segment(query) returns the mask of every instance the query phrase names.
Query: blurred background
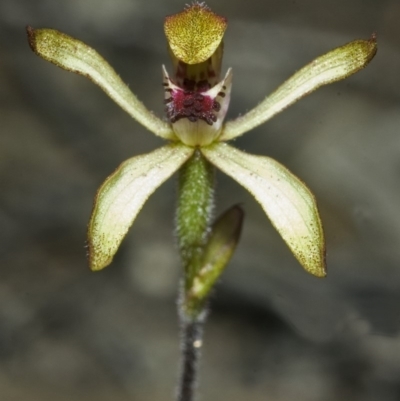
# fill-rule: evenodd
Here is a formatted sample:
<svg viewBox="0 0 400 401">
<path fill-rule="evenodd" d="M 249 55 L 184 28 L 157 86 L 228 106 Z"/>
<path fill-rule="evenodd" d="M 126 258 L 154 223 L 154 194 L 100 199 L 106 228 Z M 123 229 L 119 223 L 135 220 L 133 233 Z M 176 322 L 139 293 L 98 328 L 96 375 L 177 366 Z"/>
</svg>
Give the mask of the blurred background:
<svg viewBox="0 0 400 401">
<path fill-rule="evenodd" d="M 232 180 L 218 174 L 217 213 L 240 201 L 247 212 L 241 243 L 212 300 L 205 335 L 199 394 L 201 400 L 392 401 L 400 399 L 400 142 L 397 136 L 400 128 L 400 4 L 398 0 L 305 0 L 208 0 L 209 7 L 230 20 L 225 38 L 224 68 L 233 67 L 234 83 L 229 117 L 233 118 L 253 107 L 296 70 L 326 51 L 358 38 L 366 38 L 377 31 L 379 52 L 368 68 L 342 82 L 321 89 L 234 143 L 239 149 L 276 158 L 307 183 L 317 197 L 327 237 L 328 278 L 321 280 L 308 275 L 298 264 L 252 197 Z M 86 226 L 97 187 L 124 159 L 156 149 L 163 142 L 142 128 L 88 80 L 57 68 L 34 55 L 27 45 L 25 26 L 57 28 L 97 48 L 145 104 L 159 116 L 163 115 L 161 65 L 169 63 L 163 31 L 163 17 L 181 11 L 185 1 L 131 0 L 0 0 L 0 399 L 6 401 L 106 401 L 161 401 L 173 399 L 179 355 L 176 297 L 180 270 L 173 234 L 176 180 L 169 180 L 148 200 L 110 268 L 92 274 L 87 267 L 85 245 Z"/>
</svg>

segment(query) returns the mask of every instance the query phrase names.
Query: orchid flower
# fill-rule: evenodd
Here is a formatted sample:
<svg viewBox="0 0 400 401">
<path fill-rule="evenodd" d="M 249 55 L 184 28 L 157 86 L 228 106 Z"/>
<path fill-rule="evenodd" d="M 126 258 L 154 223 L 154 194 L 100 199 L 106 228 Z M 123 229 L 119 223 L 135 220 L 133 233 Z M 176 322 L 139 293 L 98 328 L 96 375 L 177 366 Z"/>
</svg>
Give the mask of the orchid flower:
<svg viewBox="0 0 400 401">
<path fill-rule="evenodd" d="M 165 145 L 147 154 L 132 157 L 121 164 L 106 180 L 98 190 L 88 228 L 89 262 L 92 270 L 99 270 L 110 264 L 129 228 L 149 196 L 165 181 L 177 171 L 188 173 L 191 160 L 200 160 L 206 172 L 216 167 L 232 178 L 249 191 L 260 204 L 276 229 L 305 270 L 318 277 L 326 276 L 324 233 L 314 196 L 304 183 L 281 164 L 269 157 L 248 154 L 227 143 L 265 122 L 301 98 L 322 86 L 345 78 L 364 68 L 374 56 L 377 50 L 375 34 L 368 40 L 356 40 L 322 55 L 297 72 L 249 112 L 231 121 L 224 122 L 231 96 L 232 76 L 230 68 L 221 79 L 221 66 L 223 51 L 223 36 L 228 24 L 226 19 L 213 13 L 204 3 L 194 2 L 180 13 L 166 17 L 164 27 L 172 63 L 172 73 L 168 75 L 167 68 L 162 67 L 165 96 L 166 117 L 161 119 L 148 110 L 130 90 L 112 68 L 95 50 L 78 40 L 52 29 L 28 29 L 29 44 L 36 54 L 64 69 L 86 76 L 99 86 L 121 107 L 148 130 L 167 141 Z M 193 176 L 187 184 L 193 186 L 191 195 L 179 201 L 180 207 L 185 208 L 199 184 Z M 192 207 L 192 221 L 186 222 L 188 233 L 198 215 L 207 214 L 207 210 L 194 211 L 196 204 Z M 187 220 L 183 211 L 178 217 L 178 237 L 185 234 L 179 225 Z M 204 191 L 206 198 L 212 191 Z"/>
</svg>

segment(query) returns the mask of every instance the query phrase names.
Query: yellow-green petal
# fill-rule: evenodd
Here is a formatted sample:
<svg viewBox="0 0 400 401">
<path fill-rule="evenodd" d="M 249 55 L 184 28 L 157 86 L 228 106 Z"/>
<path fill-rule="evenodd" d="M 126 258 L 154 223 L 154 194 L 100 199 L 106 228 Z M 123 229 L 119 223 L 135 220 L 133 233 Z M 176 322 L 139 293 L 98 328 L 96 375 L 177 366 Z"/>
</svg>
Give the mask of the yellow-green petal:
<svg viewBox="0 0 400 401">
<path fill-rule="evenodd" d="M 244 115 L 232 121 L 227 122 L 223 130 L 219 140 L 224 141 L 232 139 L 239 136 L 261 124 L 268 120 L 281 111 L 301 98 L 312 92 L 321 86 L 335 82 L 344 79 L 365 67 L 372 59 L 375 55 L 377 50 L 376 38 L 374 34 L 370 40 L 357 40 L 335 49 L 322 56 L 319 57 L 303 68 L 286 81 L 274 92 L 253 109 Z"/>
<path fill-rule="evenodd" d="M 175 136 L 169 124 L 157 117 L 144 106 L 121 79 L 112 67 L 93 49 L 82 42 L 56 30 L 50 29 L 33 29 L 29 26 L 27 30 L 29 43 L 33 51 L 42 58 L 66 70 L 86 76 L 90 79 L 102 89 L 124 110 L 145 127 L 155 134 L 163 138 L 173 140 Z"/>
<path fill-rule="evenodd" d="M 108 177 L 97 192 L 91 217 L 88 227 L 89 262 L 91 270 L 100 270 L 110 264 L 128 230 L 148 197 L 184 163 L 192 154 L 194 150 L 181 144 L 169 144 L 150 153 L 134 157 L 121 164 L 113 174 Z"/>
<path fill-rule="evenodd" d="M 326 276 L 325 253 L 325 243 L 322 226 L 314 196 L 304 183 L 278 162 L 268 157 L 251 155 L 245 153 L 224 143 L 219 143 L 206 148 L 202 148 L 202 152 L 209 161 L 244 187 L 253 195 L 260 204 L 275 227 L 306 271 L 318 277 Z"/>
<path fill-rule="evenodd" d="M 165 33 L 170 47 L 174 55 L 181 61 L 187 64 L 197 64 L 205 61 L 211 57 L 221 43 L 227 26 L 227 22 L 225 18 L 217 15 L 211 11 L 208 7 L 201 3 L 196 3 L 186 8 L 183 12 L 166 17 L 164 27 Z"/>
</svg>

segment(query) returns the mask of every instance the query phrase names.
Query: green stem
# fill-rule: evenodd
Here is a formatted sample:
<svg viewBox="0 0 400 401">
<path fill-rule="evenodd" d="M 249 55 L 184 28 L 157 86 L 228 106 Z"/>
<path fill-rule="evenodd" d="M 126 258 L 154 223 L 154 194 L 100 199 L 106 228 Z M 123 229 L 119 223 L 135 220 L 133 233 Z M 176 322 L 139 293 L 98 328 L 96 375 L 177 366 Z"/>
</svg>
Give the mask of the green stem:
<svg viewBox="0 0 400 401">
<path fill-rule="evenodd" d="M 203 326 L 205 318 L 205 299 L 200 302 L 193 302 L 190 296 L 190 291 L 193 286 L 194 281 L 202 266 L 202 260 L 204 256 L 204 250 L 210 231 L 210 224 L 213 205 L 214 168 L 202 155 L 197 149 L 191 159 L 181 168 L 179 176 L 179 188 L 176 224 L 178 244 L 184 270 L 184 278 L 181 291 L 181 298 L 179 304 L 179 315 L 181 327 L 181 348 L 182 354 L 180 378 L 177 393 L 177 401 L 193 401 L 198 368 L 198 362 L 202 340 Z"/>
<path fill-rule="evenodd" d="M 200 269 L 205 245 L 209 234 L 210 228 L 211 215 L 213 207 L 214 167 L 202 156 L 201 152 L 197 150 L 191 158 L 180 170 L 179 181 L 178 207 L 176 220 L 178 244 L 184 269 L 184 295 L 182 301 L 182 306 L 186 315 L 192 318 L 201 313 L 201 310 L 192 310 L 186 302 L 186 296 L 193 284 L 193 281 Z"/>
</svg>

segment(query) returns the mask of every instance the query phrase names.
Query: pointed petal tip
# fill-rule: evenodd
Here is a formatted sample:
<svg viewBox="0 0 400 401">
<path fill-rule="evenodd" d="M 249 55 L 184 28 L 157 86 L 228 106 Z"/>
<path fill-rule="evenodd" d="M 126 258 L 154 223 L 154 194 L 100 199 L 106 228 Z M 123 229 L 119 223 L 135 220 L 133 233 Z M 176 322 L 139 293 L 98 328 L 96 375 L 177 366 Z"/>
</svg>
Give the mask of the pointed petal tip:
<svg viewBox="0 0 400 401">
<path fill-rule="evenodd" d="M 312 275 L 319 278 L 324 278 L 327 276 L 327 272 L 325 256 L 325 248 L 323 251 L 323 255 L 315 255 L 315 261 L 313 257 L 310 264 L 310 260 L 302 260 L 302 258 L 296 256 L 298 260 L 305 270 Z"/>
<path fill-rule="evenodd" d="M 376 32 L 373 32 L 368 40 L 365 41 L 367 45 L 367 60 L 365 66 L 374 58 L 377 52 L 377 36 Z"/>
<path fill-rule="evenodd" d="M 102 270 L 111 264 L 113 257 L 111 256 L 103 257 L 106 256 L 98 253 L 100 252 L 96 252 L 93 246 L 90 242 L 89 246 L 88 257 L 88 261 L 89 267 L 91 271 L 96 272 Z"/>
<path fill-rule="evenodd" d="M 366 67 L 375 56 L 377 52 L 377 36 L 375 32 L 371 34 L 370 39 L 364 40 L 356 40 L 348 43 L 343 46 L 333 50 L 332 55 L 335 51 L 338 58 L 343 64 L 344 68 L 343 69 L 344 75 L 340 74 L 331 81 L 334 82 L 343 79 L 353 74 Z"/>
<path fill-rule="evenodd" d="M 370 51 L 370 52 L 367 63 L 365 64 L 367 64 L 374 58 L 376 54 L 378 49 L 377 46 L 377 33 L 375 32 L 374 31 L 371 35 L 369 40 L 367 41 L 369 45 Z"/>
<path fill-rule="evenodd" d="M 32 51 L 36 53 L 35 33 L 35 30 L 29 25 L 26 26 L 26 31 L 28 39 L 28 43 Z"/>
<path fill-rule="evenodd" d="M 110 242 L 105 232 L 100 237 L 97 232 L 93 227 L 91 218 L 87 228 L 87 239 L 86 243 L 87 251 L 87 259 L 89 267 L 91 271 L 96 272 L 102 270 L 111 264 L 114 256 L 119 247 L 117 243 L 117 245 L 112 246 L 113 243 L 122 241 L 122 239 L 117 239 L 113 238 Z M 94 208 L 98 201 L 99 195 L 101 195 L 101 186 L 96 194 L 94 201 Z"/>
<path fill-rule="evenodd" d="M 320 278 L 325 278 L 327 276 L 327 272 L 325 267 L 322 267 L 318 272 L 312 273 L 315 277 Z"/>
<path fill-rule="evenodd" d="M 304 269 L 308 273 L 318 278 L 323 278 L 327 276 L 326 251 L 326 247 L 324 231 L 322 226 L 322 222 L 320 221 L 317 203 L 314 196 L 310 191 L 318 216 L 319 224 L 319 228 L 316 230 L 319 231 L 318 239 L 312 244 L 310 243 L 300 249 L 291 249 L 293 254 L 298 261 Z M 311 226 L 315 227 L 313 223 Z"/>
<path fill-rule="evenodd" d="M 88 237 L 86 241 L 85 242 L 86 256 L 88 264 L 89 269 L 92 271 L 99 271 L 108 266 L 109 263 L 105 264 L 106 263 L 99 263 L 99 262 L 96 257 L 97 256 L 94 251 L 94 248 L 91 234 L 90 225 L 88 225 L 87 229 L 88 233 Z"/>
<path fill-rule="evenodd" d="M 284 233 L 281 233 L 282 237 L 289 246 L 292 253 L 306 272 L 318 278 L 323 278 L 327 276 L 326 261 L 326 253 L 324 233 L 323 232 L 321 222 L 320 223 L 320 227 L 316 230 L 320 233 L 314 237 L 313 241 L 307 240 L 299 242 L 289 241 L 285 237 Z"/>
</svg>

